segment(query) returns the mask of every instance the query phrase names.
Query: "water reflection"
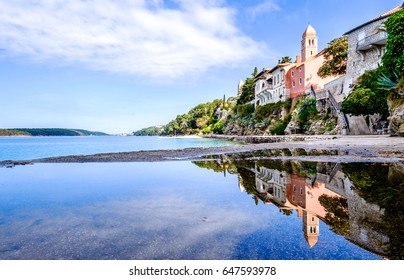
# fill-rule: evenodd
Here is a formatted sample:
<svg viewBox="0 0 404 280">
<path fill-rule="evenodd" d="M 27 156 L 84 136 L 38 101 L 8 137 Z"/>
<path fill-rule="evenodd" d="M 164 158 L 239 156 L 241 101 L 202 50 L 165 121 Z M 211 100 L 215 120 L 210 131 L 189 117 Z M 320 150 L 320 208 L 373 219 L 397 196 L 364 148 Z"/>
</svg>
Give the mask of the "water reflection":
<svg viewBox="0 0 404 280">
<path fill-rule="evenodd" d="M 310 247 L 316 246 L 321 231 L 320 220 L 330 227 L 333 232 L 344 237 L 352 243 L 385 258 L 392 259 L 404 259 L 404 193 L 404 163 L 393 164 L 337 163 L 270 160 L 238 160 L 231 157 L 221 156 L 216 156 L 211 160 L 194 162 L 197 166 L 219 172 L 237 174 L 240 191 L 245 191 L 252 196 L 255 203 L 273 204 L 285 215 L 289 216 L 295 213 L 301 220 L 301 233 Z"/>
<path fill-rule="evenodd" d="M 403 165 L 375 165 L 320 163 L 289 161 L 241 161 L 224 157 L 218 157 L 210 160 L 192 163 L 188 161 L 137 163 L 37 164 L 0 169 L 0 259 L 280 259 L 284 260 L 315 259 L 380 259 L 384 257 L 394 259 L 403 259 L 403 184 Z"/>
</svg>

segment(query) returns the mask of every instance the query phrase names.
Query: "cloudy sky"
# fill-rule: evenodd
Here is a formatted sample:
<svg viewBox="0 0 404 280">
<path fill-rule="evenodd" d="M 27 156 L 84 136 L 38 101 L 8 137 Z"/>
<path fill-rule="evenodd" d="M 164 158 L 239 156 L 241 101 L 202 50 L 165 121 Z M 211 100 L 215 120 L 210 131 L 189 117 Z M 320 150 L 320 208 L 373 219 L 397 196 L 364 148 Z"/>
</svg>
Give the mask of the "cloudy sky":
<svg viewBox="0 0 404 280">
<path fill-rule="evenodd" d="M 247 1 L 219 0 L 96 0 L 75 1 L 61 0 L 0 0 L 0 128 L 33 127 L 50 127 L 79 128 L 102 131 L 109 133 L 127 133 L 147 126 L 165 124 L 178 115 L 187 112 L 197 104 L 226 96 L 235 96 L 238 82 L 251 74 L 254 67 L 271 67 L 283 56 L 295 57 L 300 51 L 301 35 L 309 23 L 316 29 L 319 40 L 319 49 L 324 48 L 328 42 L 354 27 L 384 12 L 401 4 L 402 0 L 251 0 Z"/>
</svg>

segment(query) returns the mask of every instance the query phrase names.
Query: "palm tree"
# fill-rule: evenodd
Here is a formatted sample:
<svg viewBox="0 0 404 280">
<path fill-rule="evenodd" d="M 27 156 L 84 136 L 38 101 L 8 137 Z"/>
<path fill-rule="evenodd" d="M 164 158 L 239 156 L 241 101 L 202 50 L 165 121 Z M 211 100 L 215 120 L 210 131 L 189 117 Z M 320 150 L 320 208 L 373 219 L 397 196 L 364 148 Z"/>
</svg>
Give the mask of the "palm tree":
<svg viewBox="0 0 404 280">
<path fill-rule="evenodd" d="M 395 72 L 393 72 L 393 77 L 391 78 L 386 75 L 387 74 L 382 73 L 378 80 L 379 85 L 384 89 L 389 90 L 393 90 L 399 94 L 400 96 L 404 95 L 404 76 L 399 77 L 399 75 Z"/>
</svg>

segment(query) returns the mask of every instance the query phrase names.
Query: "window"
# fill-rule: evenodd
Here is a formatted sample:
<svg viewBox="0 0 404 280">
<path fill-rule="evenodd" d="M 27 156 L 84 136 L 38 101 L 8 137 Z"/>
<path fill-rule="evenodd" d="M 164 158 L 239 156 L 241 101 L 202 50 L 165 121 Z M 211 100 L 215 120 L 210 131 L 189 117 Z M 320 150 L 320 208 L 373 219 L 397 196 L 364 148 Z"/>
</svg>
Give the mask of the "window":
<svg viewBox="0 0 404 280">
<path fill-rule="evenodd" d="M 302 78 L 299 78 L 299 84 L 302 85 Z"/>
<path fill-rule="evenodd" d="M 302 71 L 302 67 L 300 65 L 299 70 L 300 73 Z"/>
<path fill-rule="evenodd" d="M 292 77 L 294 77 L 294 71 L 292 71 L 291 74 Z"/>
<path fill-rule="evenodd" d="M 293 79 L 292 84 L 292 86 L 295 87 L 295 81 Z"/>
</svg>

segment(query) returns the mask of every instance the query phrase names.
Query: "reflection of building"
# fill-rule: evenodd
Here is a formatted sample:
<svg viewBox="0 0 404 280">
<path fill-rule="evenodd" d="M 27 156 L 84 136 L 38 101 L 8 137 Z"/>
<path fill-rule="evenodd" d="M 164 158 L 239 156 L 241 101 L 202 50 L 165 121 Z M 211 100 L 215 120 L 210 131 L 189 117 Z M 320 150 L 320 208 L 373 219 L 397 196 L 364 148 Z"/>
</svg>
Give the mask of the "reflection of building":
<svg viewBox="0 0 404 280">
<path fill-rule="evenodd" d="M 304 211 L 303 220 L 303 230 L 305 238 L 308 243 L 310 247 L 312 247 L 318 242 L 319 230 L 319 219 L 316 215 L 306 211 Z"/>
<path fill-rule="evenodd" d="M 340 164 L 317 163 L 317 173 L 310 176 L 303 176 L 296 174 L 289 174 L 285 171 L 264 167 L 256 164 L 255 168 L 251 170 L 255 173 L 256 191 L 260 194 L 259 197 L 266 203 L 273 203 L 281 209 L 297 210 L 297 216 L 302 218 L 302 229 L 305 239 L 311 248 L 318 242 L 318 237 L 320 233 L 320 220 L 327 222 L 327 215 L 333 217 L 334 213 L 328 213 L 326 209 L 322 206 L 319 199 L 322 195 L 331 198 L 341 198 L 346 199 L 348 207 L 347 216 L 349 219 L 348 223 L 347 239 L 365 249 L 379 255 L 386 255 L 388 247 L 389 239 L 382 231 L 383 226 L 383 210 L 378 206 L 367 203 L 357 192 L 347 176 L 342 172 Z"/>
<path fill-rule="evenodd" d="M 319 218 L 324 218 L 327 213 L 319 201 L 319 197 L 324 194 L 332 196 L 340 196 L 332 191 L 327 189 L 324 183 L 317 181 L 313 183 L 311 179 L 306 178 L 293 174 L 289 174 L 285 171 L 281 171 L 260 166 L 256 164 L 255 169 L 252 170 L 255 174 L 256 189 L 259 194 L 278 206 L 284 209 L 297 210 L 298 217 L 302 217 L 302 228 L 305 238 L 311 248 L 317 243 L 320 231 L 319 226 Z"/>
<path fill-rule="evenodd" d="M 290 182 L 290 175 L 284 171 L 280 171 L 275 169 L 270 169 L 262 167 L 256 165 L 254 172 L 256 176 L 256 188 L 259 193 L 267 193 L 271 196 L 271 200 L 273 200 L 276 204 L 283 205 L 286 203 L 286 187 Z"/>
<path fill-rule="evenodd" d="M 310 178 L 306 178 L 292 173 L 291 178 L 291 183 L 287 191 L 287 197 L 291 204 L 295 206 L 298 211 L 298 216 L 303 218 L 303 230 L 306 239 L 311 247 L 315 245 L 318 240 L 319 230 L 319 218 L 324 219 L 327 212 L 321 204 L 318 198 L 322 195 L 326 195 L 334 197 L 339 195 L 325 187 L 325 183 L 318 180 L 314 180 Z"/>
</svg>

